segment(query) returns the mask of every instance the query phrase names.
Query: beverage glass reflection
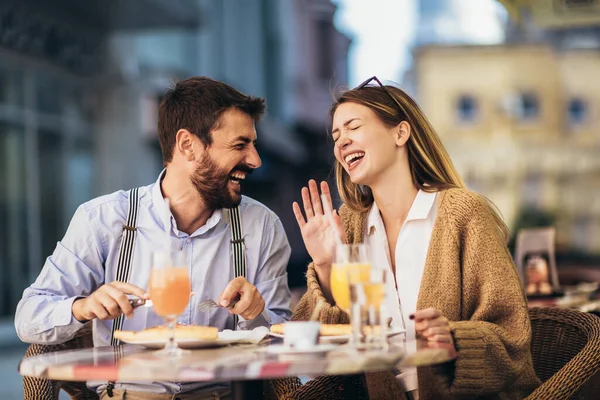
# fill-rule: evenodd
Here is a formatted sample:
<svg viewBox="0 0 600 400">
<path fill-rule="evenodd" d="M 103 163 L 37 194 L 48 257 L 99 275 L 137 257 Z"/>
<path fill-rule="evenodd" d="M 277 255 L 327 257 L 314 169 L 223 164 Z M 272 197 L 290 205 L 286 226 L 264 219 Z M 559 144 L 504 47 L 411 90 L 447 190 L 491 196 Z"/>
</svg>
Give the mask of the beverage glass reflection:
<svg viewBox="0 0 600 400">
<path fill-rule="evenodd" d="M 369 348 L 384 349 L 388 347 L 387 338 L 387 329 L 386 324 L 382 317 L 381 311 L 381 307 L 385 298 L 385 288 L 387 271 L 385 269 L 372 267 L 369 274 L 369 281 L 363 283 L 362 287 L 364 291 L 365 301 L 365 305 L 367 316 L 367 327 L 365 331 L 367 344 Z"/>
<path fill-rule="evenodd" d="M 186 353 L 177 346 L 175 338 L 175 328 L 178 316 L 183 313 L 190 299 L 191 287 L 188 264 L 184 253 L 155 252 L 152 257 L 152 269 L 149 284 L 149 294 L 155 310 L 157 314 L 165 319 L 169 329 L 169 339 L 164 349 L 156 352 L 157 355 L 166 356 L 179 356 Z"/>
</svg>

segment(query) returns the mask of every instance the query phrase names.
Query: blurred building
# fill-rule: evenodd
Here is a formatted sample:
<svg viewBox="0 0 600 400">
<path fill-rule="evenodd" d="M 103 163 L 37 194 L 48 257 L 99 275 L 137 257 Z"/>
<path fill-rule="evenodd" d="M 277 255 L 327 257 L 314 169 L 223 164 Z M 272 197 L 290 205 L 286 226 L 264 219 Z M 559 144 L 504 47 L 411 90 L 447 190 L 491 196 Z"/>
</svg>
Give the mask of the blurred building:
<svg viewBox="0 0 600 400">
<path fill-rule="evenodd" d="M 544 30 L 566 30 L 570 31 L 593 26 L 598 26 L 600 23 L 600 3 L 596 0 L 556 0 L 552 1 L 542 0 L 496 0 L 505 7 L 513 21 L 520 23 L 524 21 Z"/>
<path fill-rule="evenodd" d="M 347 81 L 347 55 L 349 40 L 333 27 L 332 20 L 336 7 L 328 0 L 176 0 L 134 0 L 88 1 L 84 5 L 74 0 L 58 0 L 50 3 L 40 0 L 4 0 L 0 7 L 0 211 L 0 315 L 11 315 L 24 287 L 35 279 L 44 261 L 61 238 L 76 207 L 81 203 L 97 195 L 153 182 L 162 168 L 156 133 L 156 112 L 161 95 L 174 79 L 203 74 L 222 80 L 250 94 L 267 97 L 268 116 L 258 128 L 263 167 L 254 173 L 244 189 L 246 193 L 265 203 L 281 216 L 293 246 L 292 276 L 302 278 L 307 259 L 291 209 L 291 201 L 298 199 L 300 186 L 310 177 L 325 178 L 329 171 L 329 146 L 325 132 L 326 116 L 331 97 L 330 87 Z"/>
<path fill-rule="evenodd" d="M 326 132 L 327 116 L 334 88 L 348 83 L 348 51 L 350 39 L 335 29 L 333 19 L 336 7 L 331 0 L 231 0 L 220 2 L 204 0 L 202 4 L 207 23 L 200 34 L 200 72 L 228 82 L 241 89 L 267 98 L 267 117 L 258 129 L 258 143 L 263 166 L 252 174 L 244 189 L 245 193 L 265 203 L 280 216 L 292 246 L 292 254 L 288 270 L 291 286 L 305 286 L 305 271 L 309 260 L 291 206 L 293 201 L 300 201 L 300 189 L 310 179 L 327 179 L 330 175 L 333 157 L 332 144 Z"/>
<path fill-rule="evenodd" d="M 524 210 L 546 211 L 556 216 L 558 246 L 588 253 L 600 254 L 600 242 L 596 239 L 600 233 L 600 93 L 600 84 L 595 77 L 600 68 L 600 54 L 597 50 L 567 49 L 558 50 L 549 44 L 514 44 L 487 46 L 424 46 L 415 51 L 414 73 L 419 101 L 446 146 L 468 186 L 489 196 L 499 207 L 508 223 L 514 226 L 517 216 Z"/>
<path fill-rule="evenodd" d="M 109 114 L 103 101 L 108 93 L 104 89 L 118 79 L 112 74 L 110 40 L 120 32 L 177 27 L 194 30 L 198 26 L 199 14 L 193 0 L 180 1 L 174 7 L 170 2 L 145 0 L 104 2 L 93 0 L 83 4 L 74 0 L 60 0 L 50 3 L 39 0 L 6 0 L 0 3 L 0 153 L 0 291 L 0 315 L 11 315 L 24 287 L 36 277 L 42 264 L 64 233 L 68 222 L 77 205 L 98 193 L 103 177 L 102 165 L 118 159 L 121 147 L 127 149 L 127 137 L 140 138 L 132 125 L 119 125 L 119 114 Z M 126 165 L 117 162 L 117 175 L 128 175 Z M 115 133 L 112 138 L 103 136 L 111 122 Z M 131 105 L 121 113 L 135 114 L 136 107 Z"/>
<path fill-rule="evenodd" d="M 468 45 L 487 45 L 501 43 L 505 40 L 505 27 L 507 12 L 497 0 L 417 0 L 417 14 L 418 22 L 415 28 L 414 39 L 410 47 L 413 51 L 421 47 L 433 45 L 445 46 Z M 414 68 L 408 68 L 401 78 L 403 89 L 413 96 L 418 96 L 417 81 Z"/>
<path fill-rule="evenodd" d="M 504 34 L 503 26 L 506 13 L 495 0 L 418 0 L 417 4 L 418 10 L 418 22 L 415 35 L 415 46 L 421 46 L 431 44 L 465 44 L 498 42 L 503 40 Z"/>
</svg>

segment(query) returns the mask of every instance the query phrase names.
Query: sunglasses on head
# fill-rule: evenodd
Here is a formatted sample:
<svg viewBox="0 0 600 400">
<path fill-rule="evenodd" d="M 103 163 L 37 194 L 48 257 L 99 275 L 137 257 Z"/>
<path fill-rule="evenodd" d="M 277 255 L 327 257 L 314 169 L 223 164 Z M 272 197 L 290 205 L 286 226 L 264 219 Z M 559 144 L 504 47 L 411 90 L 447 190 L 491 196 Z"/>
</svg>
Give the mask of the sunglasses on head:
<svg viewBox="0 0 600 400">
<path fill-rule="evenodd" d="M 388 90 L 375 75 L 374 77 L 369 78 L 353 89 L 354 90 L 359 90 L 364 88 L 368 86 L 373 81 L 375 81 L 388 97 L 393 101 L 401 115 L 406 115 L 401 105 L 398 101 Z M 372 86 L 370 87 L 374 87 L 376 86 Z"/>
</svg>

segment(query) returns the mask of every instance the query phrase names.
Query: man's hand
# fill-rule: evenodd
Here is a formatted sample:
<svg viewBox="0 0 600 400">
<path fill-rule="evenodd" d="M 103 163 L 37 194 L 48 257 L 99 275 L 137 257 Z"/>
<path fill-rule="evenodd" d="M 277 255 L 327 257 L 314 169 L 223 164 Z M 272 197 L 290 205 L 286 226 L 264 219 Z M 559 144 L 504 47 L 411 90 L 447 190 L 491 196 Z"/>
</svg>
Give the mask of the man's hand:
<svg viewBox="0 0 600 400">
<path fill-rule="evenodd" d="M 133 316 L 133 309 L 126 295 L 129 294 L 137 296 L 143 299 L 148 299 L 149 295 L 142 289 L 137 286 L 123 282 L 115 281 L 101 286 L 89 296 L 84 298 L 78 299 L 73 302 L 72 309 L 73 316 L 81 322 L 89 321 L 95 318 L 102 320 L 111 320 L 116 318 L 123 314 L 127 317 Z"/>
<path fill-rule="evenodd" d="M 230 303 L 230 302 L 239 297 L 239 301 L 235 305 L 230 311 L 230 313 L 239 315 L 247 320 L 252 320 L 262 313 L 265 306 L 265 302 L 255 286 L 248 282 L 246 278 L 242 277 L 237 277 L 229 283 L 223 292 L 219 295 L 218 304 L 223 307 L 227 307 Z"/>
</svg>

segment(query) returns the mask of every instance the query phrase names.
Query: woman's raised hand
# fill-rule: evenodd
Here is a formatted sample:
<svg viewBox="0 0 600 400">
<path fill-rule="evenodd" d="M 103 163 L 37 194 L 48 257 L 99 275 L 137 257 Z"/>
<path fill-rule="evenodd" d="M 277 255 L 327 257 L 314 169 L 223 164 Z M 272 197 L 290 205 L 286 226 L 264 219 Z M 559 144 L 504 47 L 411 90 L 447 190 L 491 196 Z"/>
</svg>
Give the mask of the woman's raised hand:
<svg viewBox="0 0 600 400">
<path fill-rule="evenodd" d="M 332 262 L 334 245 L 338 240 L 342 241 L 343 230 L 341 220 L 337 213 L 332 207 L 331 195 L 327 182 L 321 182 L 321 191 L 327 201 L 322 203 L 317 184 L 314 180 L 309 180 L 308 187 L 303 187 L 301 191 L 304 210 L 305 218 L 297 202 L 293 202 L 293 210 L 300 229 L 307 250 L 313 261 L 316 266 L 330 266 Z M 332 218 L 328 217 L 327 212 L 331 212 Z M 335 226 L 330 223 L 332 219 Z"/>
</svg>

